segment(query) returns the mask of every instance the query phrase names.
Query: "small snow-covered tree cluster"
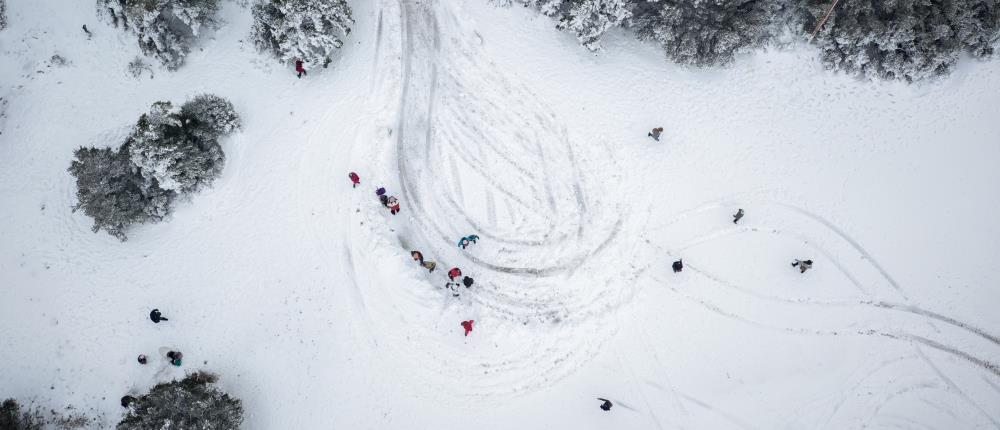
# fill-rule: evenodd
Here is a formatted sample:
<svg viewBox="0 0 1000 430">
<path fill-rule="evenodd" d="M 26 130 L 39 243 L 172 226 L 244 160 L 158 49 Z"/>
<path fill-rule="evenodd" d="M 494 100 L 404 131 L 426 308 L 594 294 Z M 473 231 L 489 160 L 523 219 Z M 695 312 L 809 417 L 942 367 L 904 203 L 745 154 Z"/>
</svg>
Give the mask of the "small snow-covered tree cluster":
<svg viewBox="0 0 1000 430">
<path fill-rule="evenodd" d="M 218 139 L 240 128 L 241 122 L 229 100 L 205 93 L 194 98 L 177 109 L 169 102 L 155 102 L 149 112 L 142 115 L 129 136 L 119 149 L 80 147 L 68 171 L 76 178 L 78 203 L 73 210 L 83 209 L 84 213 L 94 219 L 93 231 L 103 230 L 124 241 L 127 228 L 132 224 L 161 221 L 171 212 L 172 204 L 178 195 L 193 193 L 207 186 L 220 175 L 225 159 Z"/>
<path fill-rule="evenodd" d="M 147 394 L 140 396 L 130 404 L 125 416 L 117 425 L 117 430 L 180 429 L 223 430 L 238 430 L 243 420 L 243 408 L 240 400 L 230 396 L 216 387 L 217 376 L 206 372 L 195 372 L 178 381 L 157 384 Z"/>
<path fill-rule="evenodd" d="M 285 63 L 301 60 L 305 68 L 309 69 L 321 66 L 326 67 L 332 60 L 335 50 L 340 48 L 343 44 L 342 38 L 348 35 L 354 22 L 351 9 L 345 0 L 257 0 L 252 9 L 254 23 L 251 32 L 255 44 L 260 50 L 269 52 Z"/>
<path fill-rule="evenodd" d="M 663 48 L 668 58 L 679 63 L 703 66 L 726 64 L 732 61 L 735 55 L 748 49 L 764 45 L 773 37 L 778 14 L 782 9 L 780 0 L 640 0 L 636 6 L 635 16 L 630 23 L 640 39 L 657 41 Z"/>
<path fill-rule="evenodd" d="M 22 408 L 20 404 L 14 399 L 5 399 L 0 405 L 0 430 L 44 430 L 45 419 L 37 408 Z"/>
<path fill-rule="evenodd" d="M 7 26 L 6 5 L 5 0 L 0 0 L 0 30 L 4 30 Z"/>
<path fill-rule="evenodd" d="M 830 68 L 871 77 L 912 81 L 950 73 L 962 52 L 981 58 L 991 56 L 997 43 L 1000 24 L 1000 1 L 992 0 L 930 1 L 926 0 L 840 0 L 830 17 L 824 24 L 815 40 L 821 51 L 822 61 Z M 812 31 L 816 24 L 826 13 L 830 2 L 826 0 L 806 0 L 800 4 L 800 15 L 804 31 Z"/>
<path fill-rule="evenodd" d="M 600 40 L 607 31 L 620 25 L 632 16 L 635 0 L 494 0 L 495 4 L 510 5 L 514 1 L 526 6 L 535 8 L 544 15 L 552 17 L 558 20 L 557 28 L 574 33 L 581 44 L 590 50 L 595 51 L 600 48 Z"/>
<path fill-rule="evenodd" d="M 163 63 L 168 69 L 176 69 L 182 65 L 186 56 L 190 52 L 192 44 L 202 31 L 215 22 L 214 17 L 218 9 L 218 0 L 97 0 L 99 13 L 108 18 L 112 24 L 135 33 L 140 47 L 145 55 L 153 56 Z"/>
</svg>

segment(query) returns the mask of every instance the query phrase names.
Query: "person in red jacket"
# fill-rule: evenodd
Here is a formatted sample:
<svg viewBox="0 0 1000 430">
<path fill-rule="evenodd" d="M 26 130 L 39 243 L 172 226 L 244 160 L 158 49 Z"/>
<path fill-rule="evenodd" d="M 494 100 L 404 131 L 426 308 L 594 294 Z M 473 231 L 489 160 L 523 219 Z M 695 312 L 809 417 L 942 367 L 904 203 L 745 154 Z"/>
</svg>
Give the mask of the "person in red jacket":
<svg viewBox="0 0 1000 430">
<path fill-rule="evenodd" d="M 473 330 L 473 326 L 474 320 L 469 320 L 461 322 L 461 326 L 464 328 L 465 332 L 465 336 L 469 336 L 467 335 Z"/>
<path fill-rule="evenodd" d="M 297 77 L 300 78 L 304 75 L 307 75 L 307 73 L 303 66 L 303 62 L 300 60 L 296 60 L 295 63 L 295 70 L 298 74 Z"/>
<path fill-rule="evenodd" d="M 387 205 L 389 208 L 392 215 L 394 215 L 400 211 L 400 206 L 398 200 L 393 196 L 392 196 L 387 199 Z"/>
<path fill-rule="evenodd" d="M 360 183 L 360 179 L 357 173 L 353 172 L 349 172 L 349 177 L 352 182 L 352 188 L 356 188 L 356 186 Z"/>
<path fill-rule="evenodd" d="M 450 280 L 455 281 L 453 280 L 459 277 L 463 275 L 460 269 L 456 267 L 450 269 L 448 273 Z"/>
</svg>

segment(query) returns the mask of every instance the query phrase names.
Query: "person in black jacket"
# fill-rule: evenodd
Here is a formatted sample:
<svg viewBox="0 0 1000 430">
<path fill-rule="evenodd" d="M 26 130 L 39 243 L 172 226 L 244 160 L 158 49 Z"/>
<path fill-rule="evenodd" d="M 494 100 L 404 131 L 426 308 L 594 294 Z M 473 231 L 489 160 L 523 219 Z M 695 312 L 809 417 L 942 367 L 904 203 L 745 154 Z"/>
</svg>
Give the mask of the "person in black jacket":
<svg viewBox="0 0 1000 430">
<path fill-rule="evenodd" d="M 612 405 L 611 401 L 608 400 L 603 398 L 596 398 L 599 400 L 603 401 L 603 402 L 600 406 L 601 409 L 605 411 L 610 411 L 610 410 L 613 405 Z"/>
<path fill-rule="evenodd" d="M 472 286 L 474 282 L 473 278 L 466 276 L 465 275 L 462 282 L 465 287 L 468 288 Z"/>
<path fill-rule="evenodd" d="M 150 318 L 154 323 L 158 323 L 161 321 L 168 321 L 168 319 L 164 317 L 162 317 L 161 312 L 157 309 L 153 309 L 150 313 Z"/>
<path fill-rule="evenodd" d="M 681 272 L 683 268 L 682 258 L 672 263 L 672 268 L 675 274 L 676 273 Z"/>
</svg>

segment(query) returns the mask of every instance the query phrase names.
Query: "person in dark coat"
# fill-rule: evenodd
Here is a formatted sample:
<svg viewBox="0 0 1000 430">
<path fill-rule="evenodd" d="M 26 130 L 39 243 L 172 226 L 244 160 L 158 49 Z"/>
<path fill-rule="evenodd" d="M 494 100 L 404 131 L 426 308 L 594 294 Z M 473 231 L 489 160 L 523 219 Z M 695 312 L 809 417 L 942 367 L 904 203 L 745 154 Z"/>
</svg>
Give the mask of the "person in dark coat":
<svg viewBox="0 0 1000 430">
<path fill-rule="evenodd" d="M 738 209 L 737 213 L 733 215 L 734 219 L 732 223 L 737 224 L 740 219 L 744 216 L 744 212 L 742 208 L 741 208 L 739 209 Z"/>
<path fill-rule="evenodd" d="M 659 141 L 660 136 L 664 129 L 662 127 L 652 128 L 651 132 L 648 133 L 648 137 L 650 137 L 657 141 Z"/>
<path fill-rule="evenodd" d="M 474 320 L 466 320 L 468 321 L 463 321 L 462 320 L 461 325 L 465 331 L 465 336 L 469 336 L 468 335 L 473 329 Z"/>
<path fill-rule="evenodd" d="M 147 358 L 144 354 L 140 354 L 137 358 L 137 360 L 139 363 L 144 365 L 147 364 Z"/>
<path fill-rule="evenodd" d="M 676 273 L 681 272 L 683 268 L 682 258 L 672 263 L 672 268 L 675 274 Z"/>
<path fill-rule="evenodd" d="M 130 404 L 136 401 L 136 398 L 130 395 L 126 395 L 122 397 L 120 401 L 123 408 L 128 408 Z"/>
<path fill-rule="evenodd" d="M 813 264 L 812 260 L 800 260 L 796 259 L 791 265 L 794 267 L 799 267 L 801 273 L 803 273 L 809 269 L 811 269 L 812 264 Z"/>
<path fill-rule="evenodd" d="M 352 188 L 356 188 L 357 185 L 360 184 L 360 179 L 357 173 L 353 172 L 349 172 L 349 179 L 351 180 L 352 184 Z"/>
<path fill-rule="evenodd" d="M 183 354 L 178 351 L 170 351 L 165 355 L 171 360 L 170 363 L 175 366 L 181 366 L 182 362 Z"/>
<path fill-rule="evenodd" d="M 450 269 L 448 273 L 450 280 L 454 281 L 454 279 L 459 277 L 463 275 L 460 269 L 456 267 L 455 267 L 451 269 Z"/>
<path fill-rule="evenodd" d="M 466 248 L 470 243 L 470 242 L 467 237 L 462 237 L 458 243 L 458 246 L 463 249 L 467 249 Z"/>
<path fill-rule="evenodd" d="M 613 405 L 608 399 L 601 398 L 597 398 L 597 399 L 602 401 L 602 403 L 600 406 L 601 409 L 605 411 L 610 411 Z"/>
<path fill-rule="evenodd" d="M 295 70 L 297 73 L 297 77 L 300 78 L 304 75 L 307 75 L 307 71 L 304 69 L 303 62 L 300 60 L 296 60 L 295 63 Z"/>
<path fill-rule="evenodd" d="M 168 321 L 168 319 L 162 316 L 161 312 L 157 309 L 153 309 L 150 313 L 150 318 L 154 323 L 158 323 L 161 321 Z"/>
<path fill-rule="evenodd" d="M 411 251 L 411 258 L 415 261 L 422 265 L 424 263 L 424 259 L 422 253 L 418 251 L 414 250 L 415 251 Z"/>
<path fill-rule="evenodd" d="M 466 276 L 464 276 L 462 281 L 463 285 L 467 288 L 471 287 L 474 283 L 474 282 L 473 278 Z"/>
<path fill-rule="evenodd" d="M 380 195 L 379 198 L 381 203 L 384 207 L 388 207 L 389 201 L 389 197 L 383 194 L 384 195 Z"/>
</svg>

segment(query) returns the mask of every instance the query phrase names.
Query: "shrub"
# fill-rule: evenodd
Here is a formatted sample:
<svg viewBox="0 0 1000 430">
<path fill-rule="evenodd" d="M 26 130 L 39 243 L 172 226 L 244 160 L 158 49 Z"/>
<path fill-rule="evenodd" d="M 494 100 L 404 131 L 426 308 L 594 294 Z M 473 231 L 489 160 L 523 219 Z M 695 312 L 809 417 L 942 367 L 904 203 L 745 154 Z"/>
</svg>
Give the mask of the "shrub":
<svg viewBox="0 0 1000 430">
<path fill-rule="evenodd" d="M 348 35 L 354 22 L 351 9 L 345 0 L 258 0 L 252 7 L 254 22 L 252 29 L 252 37 L 256 46 L 263 51 L 269 52 L 286 64 L 300 59 L 308 70 L 318 65 L 326 66 L 331 62 L 334 52 L 344 44 L 341 38 Z"/>
<path fill-rule="evenodd" d="M 240 400 L 232 397 L 215 387 L 216 375 L 203 372 L 196 372 L 179 381 L 158 384 L 151 389 L 148 394 L 140 396 L 130 405 L 125 416 L 117 426 L 118 430 L 172 429 L 233 430 L 238 429 L 243 419 L 243 408 Z"/>
</svg>

